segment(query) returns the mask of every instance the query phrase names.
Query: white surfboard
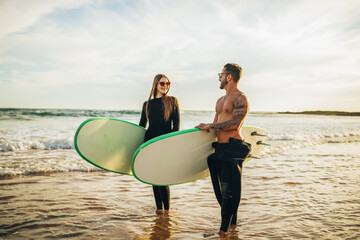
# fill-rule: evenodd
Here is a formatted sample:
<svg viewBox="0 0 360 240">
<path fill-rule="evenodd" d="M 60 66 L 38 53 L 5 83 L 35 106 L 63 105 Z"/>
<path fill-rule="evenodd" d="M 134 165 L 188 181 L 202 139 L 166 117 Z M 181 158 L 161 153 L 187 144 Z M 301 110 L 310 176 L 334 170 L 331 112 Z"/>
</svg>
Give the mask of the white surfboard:
<svg viewBox="0 0 360 240">
<path fill-rule="evenodd" d="M 132 162 L 132 172 L 137 179 L 147 184 L 163 186 L 164 185 L 171 185 L 185 183 L 208 177 L 209 173 L 207 163 L 207 157 L 213 153 L 212 142 L 216 141 L 216 137 L 214 131 L 208 132 L 199 130 L 195 128 L 171 133 L 160 136 L 150 140 L 141 145 L 135 153 Z M 246 142 L 250 143 L 252 148 L 250 155 L 252 157 L 258 157 L 266 141 L 267 133 L 265 130 L 256 127 L 248 126 L 243 126 L 241 132 Z M 251 160 L 248 157 L 244 162 Z"/>
<path fill-rule="evenodd" d="M 74 142 L 75 149 L 83 159 L 96 166 L 105 170 L 122 174 L 132 175 L 131 168 L 131 163 L 133 155 L 139 146 L 143 143 L 146 130 L 138 125 L 122 120 L 111 118 L 91 118 L 82 123 L 78 128 L 75 135 Z"/>
</svg>

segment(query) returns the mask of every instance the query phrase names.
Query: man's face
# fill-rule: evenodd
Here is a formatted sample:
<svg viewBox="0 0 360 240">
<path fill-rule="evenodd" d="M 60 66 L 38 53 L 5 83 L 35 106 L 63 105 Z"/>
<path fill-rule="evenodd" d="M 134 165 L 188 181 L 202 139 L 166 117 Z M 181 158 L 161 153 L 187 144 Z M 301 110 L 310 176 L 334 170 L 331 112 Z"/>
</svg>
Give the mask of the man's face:
<svg viewBox="0 0 360 240">
<path fill-rule="evenodd" d="M 220 74 L 219 73 L 220 88 L 220 89 L 224 89 L 225 87 L 228 83 L 227 78 L 228 74 L 224 68 Z"/>
</svg>

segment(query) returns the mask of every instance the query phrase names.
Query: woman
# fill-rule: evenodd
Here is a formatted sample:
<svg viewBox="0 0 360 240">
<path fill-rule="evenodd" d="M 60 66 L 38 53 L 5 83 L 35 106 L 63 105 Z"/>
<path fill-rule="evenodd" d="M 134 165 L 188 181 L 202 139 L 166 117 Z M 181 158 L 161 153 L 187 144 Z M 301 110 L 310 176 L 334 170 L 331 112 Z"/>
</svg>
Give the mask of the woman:
<svg viewBox="0 0 360 240">
<path fill-rule="evenodd" d="M 171 82 L 168 79 L 164 74 L 157 74 L 154 78 L 152 89 L 148 101 L 144 102 L 140 121 L 139 125 L 145 128 L 148 121 L 149 121 L 149 126 L 145 134 L 145 142 L 155 137 L 168 133 L 179 130 L 180 122 L 179 106 L 177 98 L 166 94 L 169 92 Z M 163 213 L 161 212 L 169 213 L 170 205 L 170 193 L 169 186 L 153 186 L 153 190 L 157 209 L 157 213 Z"/>
</svg>

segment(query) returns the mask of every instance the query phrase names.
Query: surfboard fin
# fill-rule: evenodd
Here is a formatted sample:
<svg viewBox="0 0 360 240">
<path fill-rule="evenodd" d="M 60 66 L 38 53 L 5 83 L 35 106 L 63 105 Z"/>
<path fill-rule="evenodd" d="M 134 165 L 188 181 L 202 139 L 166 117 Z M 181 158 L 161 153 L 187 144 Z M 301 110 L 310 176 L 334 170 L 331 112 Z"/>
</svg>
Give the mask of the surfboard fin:
<svg viewBox="0 0 360 240">
<path fill-rule="evenodd" d="M 257 144 L 257 145 L 261 145 L 270 146 L 270 144 L 264 143 L 262 141 L 258 141 Z"/>
<path fill-rule="evenodd" d="M 255 131 L 253 132 L 251 132 L 251 136 L 261 136 L 266 137 L 267 135 L 260 134 Z"/>
</svg>

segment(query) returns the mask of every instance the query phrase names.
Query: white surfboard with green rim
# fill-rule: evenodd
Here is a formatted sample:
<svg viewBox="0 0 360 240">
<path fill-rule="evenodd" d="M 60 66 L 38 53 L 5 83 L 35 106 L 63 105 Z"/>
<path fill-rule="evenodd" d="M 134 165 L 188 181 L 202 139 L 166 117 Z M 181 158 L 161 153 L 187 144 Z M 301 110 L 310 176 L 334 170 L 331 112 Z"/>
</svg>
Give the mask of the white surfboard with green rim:
<svg viewBox="0 0 360 240">
<path fill-rule="evenodd" d="M 133 123 L 122 120 L 111 118 L 91 118 L 82 123 L 78 128 L 75 135 L 74 142 L 75 148 L 78 153 L 83 159 L 96 166 L 105 170 L 122 174 L 132 175 L 131 168 L 131 162 L 133 154 L 144 141 L 145 129 Z"/>
<path fill-rule="evenodd" d="M 132 162 L 132 172 L 137 179 L 147 184 L 163 186 L 164 185 L 171 185 L 185 183 L 208 177 L 209 173 L 207 163 L 207 157 L 213 153 L 212 142 L 216 141 L 216 137 L 214 131 L 208 132 L 199 130 L 195 128 L 166 134 L 152 139 L 142 144 L 134 154 Z M 256 127 L 248 126 L 243 126 L 241 132 L 246 142 L 250 143 L 252 148 L 250 155 L 253 158 L 258 157 L 266 141 L 267 133 L 265 130 Z M 251 160 L 248 157 L 244 162 Z"/>
</svg>

